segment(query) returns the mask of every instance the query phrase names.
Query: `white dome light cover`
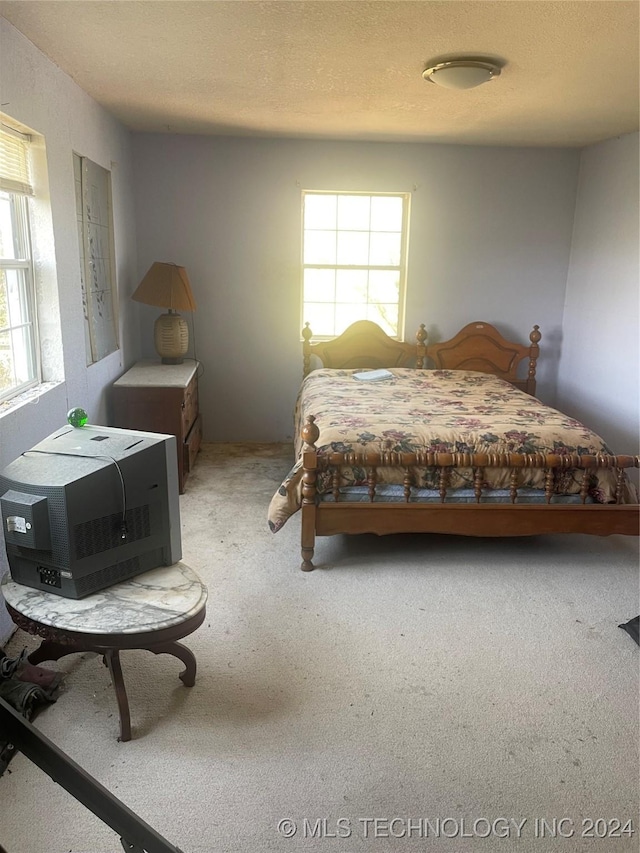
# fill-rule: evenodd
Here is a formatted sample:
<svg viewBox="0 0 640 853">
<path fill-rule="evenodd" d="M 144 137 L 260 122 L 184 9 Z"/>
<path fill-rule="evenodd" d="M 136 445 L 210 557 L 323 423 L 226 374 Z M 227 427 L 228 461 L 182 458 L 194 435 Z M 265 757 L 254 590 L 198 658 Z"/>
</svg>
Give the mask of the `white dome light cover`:
<svg viewBox="0 0 640 853">
<path fill-rule="evenodd" d="M 446 88 L 460 90 L 474 88 L 499 76 L 501 71 L 500 65 L 483 60 L 461 59 L 442 62 L 427 68 L 422 75 L 424 79 Z"/>
</svg>

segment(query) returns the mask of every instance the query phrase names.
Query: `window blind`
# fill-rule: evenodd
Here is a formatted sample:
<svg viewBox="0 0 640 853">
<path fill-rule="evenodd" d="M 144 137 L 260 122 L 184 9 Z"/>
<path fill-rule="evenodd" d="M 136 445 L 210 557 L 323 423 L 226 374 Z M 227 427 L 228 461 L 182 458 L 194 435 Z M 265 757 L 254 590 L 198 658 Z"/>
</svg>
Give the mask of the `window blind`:
<svg viewBox="0 0 640 853">
<path fill-rule="evenodd" d="M 31 179 L 30 161 L 28 148 L 29 144 L 29 138 L 2 125 L 0 129 L 0 189 L 10 192 L 28 195 L 34 195 Z"/>
</svg>

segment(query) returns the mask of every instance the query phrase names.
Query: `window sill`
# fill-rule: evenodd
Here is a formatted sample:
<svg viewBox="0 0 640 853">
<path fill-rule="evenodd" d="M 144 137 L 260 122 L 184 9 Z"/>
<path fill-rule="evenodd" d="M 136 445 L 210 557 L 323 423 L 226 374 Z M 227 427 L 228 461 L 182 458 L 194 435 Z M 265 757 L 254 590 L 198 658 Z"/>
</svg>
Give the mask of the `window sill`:
<svg viewBox="0 0 640 853">
<path fill-rule="evenodd" d="M 63 384 L 63 381 L 50 381 L 43 382 L 21 393 L 10 399 L 0 402 L 0 418 L 9 413 L 27 404 L 37 404 L 42 395 Z"/>
</svg>

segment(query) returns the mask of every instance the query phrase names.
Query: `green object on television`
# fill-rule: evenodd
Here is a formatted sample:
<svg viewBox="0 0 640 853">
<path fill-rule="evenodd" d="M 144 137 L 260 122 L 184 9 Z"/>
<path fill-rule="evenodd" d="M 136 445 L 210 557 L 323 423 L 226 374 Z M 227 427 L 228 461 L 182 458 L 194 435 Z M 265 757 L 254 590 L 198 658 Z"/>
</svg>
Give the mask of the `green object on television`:
<svg viewBox="0 0 640 853">
<path fill-rule="evenodd" d="M 70 409 L 67 415 L 67 420 L 70 425 L 74 427 L 82 427 L 86 425 L 88 421 L 88 416 L 84 409 L 78 407 Z"/>
</svg>

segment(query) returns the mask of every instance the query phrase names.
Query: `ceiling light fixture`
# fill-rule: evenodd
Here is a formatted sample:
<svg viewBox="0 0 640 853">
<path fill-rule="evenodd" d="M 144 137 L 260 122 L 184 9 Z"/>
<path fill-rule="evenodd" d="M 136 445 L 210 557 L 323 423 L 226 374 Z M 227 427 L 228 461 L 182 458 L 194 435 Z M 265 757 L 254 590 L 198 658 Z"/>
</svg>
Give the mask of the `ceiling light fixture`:
<svg viewBox="0 0 640 853">
<path fill-rule="evenodd" d="M 454 60 L 441 62 L 425 69 L 422 76 L 426 80 L 446 88 L 460 90 L 474 88 L 499 76 L 502 69 L 495 63 L 483 60 L 469 59 L 458 59 Z"/>
</svg>

